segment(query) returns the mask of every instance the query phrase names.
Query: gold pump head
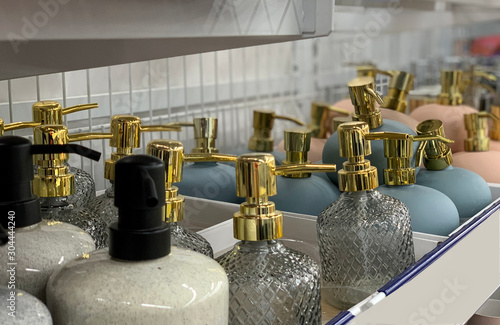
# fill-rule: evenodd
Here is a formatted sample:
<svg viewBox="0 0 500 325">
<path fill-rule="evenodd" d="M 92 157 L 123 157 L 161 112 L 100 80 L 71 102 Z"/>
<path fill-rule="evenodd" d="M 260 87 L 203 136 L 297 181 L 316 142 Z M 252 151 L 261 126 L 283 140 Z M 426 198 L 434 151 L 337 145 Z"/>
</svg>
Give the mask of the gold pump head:
<svg viewBox="0 0 500 325">
<path fill-rule="evenodd" d="M 41 124 L 37 122 L 17 122 L 5 124 L 4 120 L 0 118 L 0 136 L 3 136 L 5 131 L 9 131 L 26 128 L 33 128 Z"/>
<path fill-rule="evenodd" d="M 183 162 L 210 161 L 236 161 L 236 156 L 232 155 L 228 155 L 205 153 L 201 153 L 185 155 L 183 146 L 181 142 L 172 140 L 151 140 L 147 146 L 147 154 L 154 156 L 162 160 L 165 165 L 166 198 L 165 213 L 165 222 L 169 223 L 178 222 L 184 219 L 185 203 L 184 196 L 178 194 L 178 188 L 172 184 L 182 181 L 183 167 Z"/>
<path fill-rule="evenodd" d="M 71 107 L 63 108 L 59 102 L 50 100 L 36 102 L 32 106 L 32 111 L 33 121 L 42 124 L 63 124 L 63 115 L 64 115 L 84 110 L 96 108 L 98 107 L 98 103 L 92 103 L 73 106 Z"/>
<path fill-rule="evenodd" d="M 356 121 L 340 124 L 337 130 L 339 145 L 340 156 L 348 159 L 343 165 L 343 169 L 338 171 L 338 179 L 340 192 L 351 192 L 371 190 L 379 186 L 376 167 L 370 165 L 370 161 L 365 159 L 364 157 L 371 154 L 371 146 L 370 141 L 364 138 L 369 132 L 369 128 L 367 122 Z"/>
<path fill-rule="evenodd" d="M 384 101 L 374 89 L 374 79 L 370 77 L 362 77 L 360 78 L 356 78 L 348 82 L 348 86 L 352 104 L 354 105 L 355 112 L 352 117 L 353 121 L 362 121 L 367 123 L 370 129 L 377 128 L 383 124 L 381 112 L 379 108 L 374 105 L 377 101 L 380 105 L 384 105 Z"/>
<path fill-rule="evenodd" d="M 462 97 L 463 87 L 463 72 L 459 70 L 441 70 L 440 75 L 441 92 L 437 98 L 437 103 L 441 105 L 454 106 L 461 105 L 463 101 Z"/>
<path fill-rule="evenodd" d="M 453 143 L 453 141 L 438 135 L 423 135 L 415 136 L 403 133 L 383 132 L 375 132 L 365 135 L 365 139 L 370 140 L 384 140 L 384 154 L 387 159 L 387 168 L 384 169 L 384 182 L 388 185 L 410 185 L 416 183 L 416 174 L 415 167 L 420 165 L 422 161 L 424 147 L 426 142 L 432 140 L 436 140 L 445 143 Z M 416 141 L 422 141 L 417 151 L 417 155 L 414 167 L 411 163 L 411 159 L 413 155 L 413 143 Z"/>
<path fill-rule="evenodd" d="M 270 196 L 276 195 L 277 191 L 276 186 L 276 175 L 285 175 L 316 172 L 332 172 L 336 170 L 335 165 L 308 164 L 288 165 L 276 167 L 274 155 L 265 153 L 251 153 L 242 155 L 237 158 L 236 165 L 237 195 L 240 197 L 246 197 L 246 202 L 242 203 L 240 207 L 240 211 L 235 213 L 233 217 L 234 236 L 236 239 L 248 241 L 263 241 L 277 239 L 283 236 L 283 216 L 281 211 L 275 210 L 275 204 L 267 199 Z"/>
<path fill-rule="evenodd" d="M 273 111 L 258 110 L 254 110 L 253 115 L 253 125 L 254 131 L 253 135 L 249 138 L 249 149 L 253 151 L 262 152 L 272 152 L 274 145 L 274 140 L 272 136 L 272 130 L 274 123 L 274 119 L 279 119 L 291 121 L 301 126 L 305 126 L 305 123 L 299 120 L 292 117 L 277 115 Z"/>
<path fill-rule="evenodd" d="M 311 136 L 314 138 L 319 138 L 323 139 L 327 138 L 327 133 L 330 132 L 330 127 L 326 124 L 330 122 L 327 120 L 329 116 L 328 112 L 336 112 L 348 116 L 350 115 L 350 112 L 346 110 L 341 108 L 335 107 L 326 103 L 320 102 L 311 102 L 311 121 L 308 126 L 311 131 Z"/>
<path fill-rule="evenodd" d="M 490 138 L 494 140 L 500 140 L 500 121 L 496 119 L 492 121 L 494 122 L 493 123 L 489 133 Z M 492 105 L 491 108 L 491 113 L 497 117 L 500 117 L 500 106 Z"/>
<path fill-rule="evenodd" d="M 284 131 L 284 148 L 286 152 L 286 158 L 283 162 L 283 165 L 302 164 L 311 164 L 307 157 L 309 149 L 310 151 L 311 135 L 311 131 L 306 129 L 290 129 Z M 299 174 L 295 174 L 285 175 L 286 177 L 295 178 L 304 178 L 312 176 L 310 173 L 301 173 Z"/>
<path fill-rule="evenodd" d="M 474 152 L 479 151 L 489 151 L 489 146 L 490 140 L 486 133 L 488 126 L 488 118 L 490 118 L 496 122 L 500 122 L 500 118 L 493 114 L 485 112 L 477 112 L 479 113 L 465 114 L 464 117 L 464 121 L 465 127 L 467 131 L 468 137 L 464 141 L 465 151 L 470 151 Z"/>
<path fill-rule="evenodd" d="M 423 162 L 426 169 L 431 170 L 442 170 L 450 166 L 453 162 L 451 148 L 445 143 L 435 140 L 431 140 L 421 144 L 423 151 Z M 416 130 L 418 135 L 433 136 L 440 136 L 445 138 L 445 134 L 442 121 L 438 120 L 427 120 L 417 124 Z"/>
<path fill-rule="evenodd" d="M 388 93 L 383 99 L 385 104 L 380 107 L 392 109 L 399 112 L 406 113 L 408 103 L 407 105 L 406 97 L 409 91 L 413 89 L 413 85 L 414 77 L 412 74 L 402 71 L 393 70 L 388 72 L 391 76 Z"/>
<path fill-rule="evenodd" d="M 218 153 L 219 151 L 216 147 L 215 143 L 217 136 L 217 130 L 218 120 L 215 118 L 194 118 L 194 135 L 196 143 L 196 147 L 192 149 L 191 153 Z"/>
</svg>

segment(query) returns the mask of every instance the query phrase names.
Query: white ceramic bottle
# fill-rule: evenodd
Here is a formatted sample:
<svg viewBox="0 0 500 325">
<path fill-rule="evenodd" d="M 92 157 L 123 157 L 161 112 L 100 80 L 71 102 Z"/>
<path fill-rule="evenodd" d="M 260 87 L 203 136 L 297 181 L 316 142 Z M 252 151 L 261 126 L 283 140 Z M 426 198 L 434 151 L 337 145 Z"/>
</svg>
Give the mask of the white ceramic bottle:
<svg viewBox="0 0 500 325">
<path fill-rule="evenodd" d="M 47 286 L 47 301 L 55 324 L 193 324 L 224 325 L 228 324 L 228 281 L 225 272 L 214 260 L 199 253 L 170 246 L 170 227 L 163 221 L 165 200 L 165 168 L 163 162 L 154 156 L 136 155 L 123 158 L 115 164 L 115 203 L 119 211 L 118 221 L 110 226 L 109 248 L 98 250 L 67 264 L 52 275 Z"/>
</svg>

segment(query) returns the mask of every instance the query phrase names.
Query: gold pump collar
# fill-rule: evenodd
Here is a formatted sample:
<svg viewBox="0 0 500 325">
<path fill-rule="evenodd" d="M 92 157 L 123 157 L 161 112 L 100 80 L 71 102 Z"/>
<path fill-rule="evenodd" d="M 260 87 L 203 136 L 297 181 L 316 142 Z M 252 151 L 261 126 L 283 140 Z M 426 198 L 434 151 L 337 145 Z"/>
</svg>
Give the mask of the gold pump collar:
<svg viewBox="0 0 500 325">
<path fill-rule="evenodd" d="M 268 197 L 276 194 L 276 175 L 287 175 L 307 172 L 330 171 L 336 171 L 336 165 L 290 165 L 275 167 L 275 158 L 271 154 L 261 153 L 250 153 L 242 155 L 237 158 L 236 165 L 237 195 L 240 197 L 246 197 L 246 202 L 241 204 L 240 211 L 235 213 L 233 217 L 234 236 L 236 239 L 250 241 L 261 241 L 277 239 L 283 236 L 283 216 L 281 212 L 276 210 L 273 202 L 268 201 Z"/>
<path fill-rule="evenodd" d="M 3 136 L 5 131 L 9 131 L 26 128 L 33 128 L 41 124 L 37 122 L 17 122 L 5 124 L 4 120 L 0 118 L 0 136 Z"/>
<path fill-rule="evenodd" d="M 352 104 L 354 105 L 355 112 L 351 118 L 355 121 L 362 121 L 367 123 L 370 129 L 378 128 L 383 124 L 381 112 L 379 108 L 374 105 L 377 101 L 380 105 L 384 105 L 384 101 L 374 89 L 374 79 L 370 77 L 362 77 L 360 78 L 356 78 L 348 82 L 348 86 Z"/>
<path fill-rule="evenodd" d="M 331 130 L 328 130 L 327 124 L 327 120 L 329 116 L 329 112 L 336 112 L 348 116 L 350 115 L 350 112 L 344 109 L 333 106 L 326 103 L 320 102 L 311 102 L 311 121 L 308 126 L 311 131 L 311 136 L 314 138 L 320 138 L 322 139 L 327 138 L 327 133 Z"/>
<path fill-rule="evenodd" d="M 488 118 L 489 118 L 496 122 L 500 122 L 500 118 L 493 114 L 485 112 L 477 112 L 479 113 L 465 114 L 464 117 L 464 121 L 465 127 L 467 131 L 468 137 L 464 141 L 465 151 L 471 152 L 488 151 L 489 147 L 490 140 L 488 136 L 486 131 L 488 127 Z"/>
<path fill-rule="evenodd" d="M 453 162 L 451 148 L 445 143 L 435 140 L 431 140 L 426 142 L 421 142 L 419 149 L 423 151 L 423 162 L 426 169 L 431 170 L 442 170 L 450 166 Z M 442 121 L 438 120 L 427 120 L 417 124 L 416 130 L 418 135 L 432 136 L 436 136 L 438 135 L 445 138 L 445 134 Z"/>
<path fill-rule="evenodd" d="M 99 107 L 97 103 L 84 104 L 63 108 L 59 102 L 50 100 L 36 102 L 32 106 L 32 111 L 33 121 L 42 124 L 63 124 L 63 115 L 85 110 L 91 109 Z"/>
<path fill-rule="evenodd" d="M 290 121 L 302 126 L 305 126 L 305 123 L 299 120 L 292 117 L 279 115 L 272 111 L 260 110 L 254 110 L 253 115 L 253 125 L 254 131 L 253 135 L 249 138 L 249 144 L 248 148 L 253 151 L 262 152 L 272 152 L 274 145 L 274 140 L 272 136 L 272 130 L 274 123 L 274 119 L 280 119 Z"/>
<path fill-rule="evenodd" d="M 406 113 L 408 103 L 407 105 L 406 97 L 409 91 L 413 89 L 414 76 L 411 74 L 403 71 L 394 70 L 388 71 L 391 76 L 388 93 L 383 99 L 385 104 L 380 107 L 392 109 L 399 112 Z"/>
</svg>

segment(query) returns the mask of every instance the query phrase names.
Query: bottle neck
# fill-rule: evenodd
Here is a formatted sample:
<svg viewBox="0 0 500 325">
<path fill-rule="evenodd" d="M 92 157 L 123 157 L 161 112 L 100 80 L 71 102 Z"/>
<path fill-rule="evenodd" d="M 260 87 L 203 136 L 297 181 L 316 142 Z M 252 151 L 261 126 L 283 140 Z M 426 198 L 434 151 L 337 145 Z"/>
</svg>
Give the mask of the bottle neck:
<svg viewBox="0 0 500 325">
<path fill-rule="evenodd" d="M 62 197 L 41 197 L 40 200 L 40 205 L 42 209 L 43 210 L 54 209 L 58 209 L 70 207 L 73 206 L 68 202 L 68 198 L 69 197 L 66 196 Z"/>
<path fill-rule="evenodd" d="M 284 247 L 281 241 L 277 240 L 270 240 L 268 241 L 241 241 L 236 244 L 238 250 L 244 253 L 258 252 L 267 253 L 280 253 Z"/>
</svg>

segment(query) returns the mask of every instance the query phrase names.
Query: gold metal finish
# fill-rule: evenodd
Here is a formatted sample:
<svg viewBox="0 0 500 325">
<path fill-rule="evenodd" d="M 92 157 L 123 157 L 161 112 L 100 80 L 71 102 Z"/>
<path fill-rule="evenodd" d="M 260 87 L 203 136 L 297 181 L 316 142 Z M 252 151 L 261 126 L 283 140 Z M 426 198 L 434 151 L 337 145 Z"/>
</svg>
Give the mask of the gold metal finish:
<svg viewBox="0 0 500 325">
<path fill-rule="evenodd" d="M 311 136 L 314 138 L 319 138 L 323 139 L 327 137 L 328 130 L 326 124 L 330 111 L 333 112 L 337 112 L 349 116 L 350 112 L 344 109 L 335 107 L 326 103 L 318 102 L 313 102 L 311 105 L 311 121 L 308 126 L 311 131 Z"/>
<path fill-rule="evenodd" d="M 479 113 L 467 114 L 464 115 L 464 123 L 468 134 L 468 138 L 464 142 L 465 147 L 465 151 L 474 151 L 472 152 L 481 151 L 489 151 L 489 144 L 490 140 L 486 133 L 488 126 L 488 118 L 490 118 L 496 122 L 500 122 L 500 118 L 493 114 L 485 112 L 477 112 Z"/>
<path fill-rule="evenodd" d="M 96 108 L 98 107 L 98 103 L 83 104 L 65 108 L 63 108 L 59 102 L 51 100 L 46 101 L 41 101 L 37 102 L 32 105 L 32 111 L 33 121 L 38 122 L 41 124 L 63 124 L 63 115 L 64 115 L 84 110 Z"/>
<path fill-rule="evenodd" d="M 26 128 L 33 128 L 41 124 L 37 122 L 17 122 L 5 124 L 4 120 L 0 118 L 0 136 L 3 136 L 5 131 L 9 131 Z"/>
<path fill-rule="evenodd" d="M 276 210 L 273 202 L 268 201 L 268 197 L 276 194 L 276 175 L 285 175 L 321 171 L 335 171 L 335 165 L 289 165 L 276 167 L 274 158 L 271 154 L 261 153 L 251 153 L 239 156 L 236 163 L 237 195 L 241 197 L 246 197 L 246 202 L 241 204 L 239 212 L 235 213 L 233 217 L 234 237 L 239 240 L 256 241 L 272 240 L 282 237 L 283 229 L 283 216 L 281 212 Z"/>
<path fill-rule="evenodd" d="M 68 135 L 69 142 L 84 141 L 94 140 L 101 139 L 112 139 L 113 135 L 111 133 L 89 132 L 90 133 L 86 133 L 74 134 Z"/>
<path fill-rule="evenodd" d="M 343 123 L 350 122 L 352 122 L 352 118 L 351 116 L 347 116 L 345 117 L 336 117 L 332 119 L 333 132 L 337 131 L 339 125 Z"/>
<path fill-rule="evenodd" d="M 500 140 L 500 120 L 499 122 L 496 118 L 493 122 L 491 129 L 489 133 L 490 138 L 494 140 Z M 500 106 L 491 105 L 491 113 L 497 117 L 500 117 Z"/>
<path fill-rule="evenodd" d="M 391 76 L 390 72 L 388 71 L 381 70 L 377 69 L 376 65 L 372 64 L 365 64 L 363 65 L 358 65 L 356 66 L 357 74 L 358 77 L 371 77 L 375 79 L 377 74 L 388 75 L 386 76 Z"/>
<path fill-rule="evenodd" d="M 193 153 L 191 154 L 184 154 L 184 161 L 187 162 L 236 162 L 238 156 L 234 155 L 226 154 L 204 153 Z"/>
<path fill-rule="evenodd" d="M 385 104 L 380 107 L 388 108 L 399 112 L 406 113 L 407 108 L 408 104 L 407 105 L 406 97 L 409 91 L 413 89 L 413 85 L 414 77 L 412 74 L 402 71 L 392 70 L 394 71 L 388 71 L 391 76 L 388 93 L 383 99 Z"/>
<path fill-rule="evenodd" d="M 431 141 L 421 142 L 418 152 L 423 152 L 423 160 L 425 168 L 429 170 L 442 170 L 451 165 L 453 161 L 450 147 L 446 144 L 437 140 L 429 140 Z M 427 120 L 417 124 L 416 130 L 418 135 L 433 136 L 439 135 L 445 139 L 445 134 L 442 122 L 439 120 Z"/>
<path fill-rule="evenodd" d="M 258 110 L 254 110 L 253 115 L 253 125 L 254 131 L 253 135 L 249 138 L 249 149 L 253 151 L 260 152 L 272 152 L 274 145 L 274 140 L 272 137 L 272 129 L 274 124 L 274 120 L 277 119 L 287 120 L 295 123 L 302 126 L 305 126 L 305 123 L 299 120 L 292 117 L 276 115 L 273 111 Z"/>
<path fill-rule="evenodd" d="M 437 98 L 437 103 L 441 105 L 454 106 L 461 105 L 463 101 L 462 97 L 463 87 L 463 72 L 459 70 L 455 70 L 451 71 L 441 70 L 440 75 L 441 92 Z"/>
<path fill-rule="evenodd" d="M 216 144 L 218 120 L 215 118 L 195 118 L 193 123 L 194 127 L 194 135 L 196 143 L 196 147 L 192 149 L 191 153 L 217 153 L 220 151 L 216 148 Z"/>
<path fill-rule="evenodd" d="M 286 152 L 286 158 L 283 162 L 284 165 L 301 164 L 309 164 L 310 162 L 307 158 L 308 152 L 310 149 L 311 135 L 311 131 L 304 129 L 295 129 L 291 130 L 284 130 L 284 148 Z M 298 174 L 287 175 L 286 177 L 297 178 L 304 178 L 312 176 L 310 173 L 302 173 Z"/>
<path fill-rule="evenodd" d="M 382 125 L 382 118 L 380 109 L 375 106 L 375 101 L 384 106 L 384 102 L 380 95 L 374 91 L 374 79 L 370 77 L 358 77 L 348 82 L 349 93 L 351 98 L 352 103 L 354 106 L 355 112 L 351 118 L 355 121 L 362 121 L 367 123 L 370 129 L 374 129 Z"/>
</svg>

